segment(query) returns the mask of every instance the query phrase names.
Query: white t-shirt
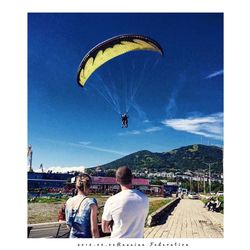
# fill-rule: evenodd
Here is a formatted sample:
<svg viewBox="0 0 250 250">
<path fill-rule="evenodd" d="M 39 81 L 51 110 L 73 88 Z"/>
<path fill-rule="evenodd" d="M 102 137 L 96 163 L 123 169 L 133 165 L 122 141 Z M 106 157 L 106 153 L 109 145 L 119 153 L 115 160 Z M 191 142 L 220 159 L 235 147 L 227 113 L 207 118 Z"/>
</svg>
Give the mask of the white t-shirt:
<svg viewBox="0 0 250 250">
<path fill-rule="evenodd" d="M 144 230 L 144 226 L 149 207 L 148 197 L 144 194 L 138 190 L 132 189 L 134 190 L 124 190 L 115 195 L 110 197 L 106 202 L 104 208 L 102 219 L 106 221 L 114 220 L 113 228 L 111 234 L 111 238 L 143 238 Z"/>
</svg>

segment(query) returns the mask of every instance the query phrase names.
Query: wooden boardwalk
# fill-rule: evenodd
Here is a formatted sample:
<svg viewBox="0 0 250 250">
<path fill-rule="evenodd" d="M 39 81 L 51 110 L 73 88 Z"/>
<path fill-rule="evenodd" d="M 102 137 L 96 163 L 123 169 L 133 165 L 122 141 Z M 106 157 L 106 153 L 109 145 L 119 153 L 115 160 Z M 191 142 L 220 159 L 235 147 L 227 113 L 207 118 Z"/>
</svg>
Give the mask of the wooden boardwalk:
<svg viewBox="0 0 250 250">
<path fill-rule="evenodd" d="M 224 238 L 224 229 L 223 222 L 224 216 L 220 213 L 208 211 L 205 207 L 201 200 L 182 199 L 176 207 L 168 218 L 163 221 L 161 225 L 159 225 L 152 227 L 148 227 L 144 229 L 144 237 L 147 238 Z"/>
</svg>

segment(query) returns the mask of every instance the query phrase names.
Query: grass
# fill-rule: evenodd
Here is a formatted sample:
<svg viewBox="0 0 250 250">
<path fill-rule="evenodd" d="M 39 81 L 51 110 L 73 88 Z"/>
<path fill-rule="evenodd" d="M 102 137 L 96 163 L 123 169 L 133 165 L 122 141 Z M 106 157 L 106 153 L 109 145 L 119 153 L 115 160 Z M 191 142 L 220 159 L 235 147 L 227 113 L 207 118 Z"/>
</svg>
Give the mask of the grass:
<svg viewBox="0 0 250 250">
<path fill-rule="evenodd" d="M 154 212 L 160 208 L 161 207 L 167 204 L 172 200 L 170 199 L 166 199 L 162 200 L 155 200 L 150 202 L 149 205 L 149 211 L 148 215 Z"/>
<path fill-rule="evenodd" d="M 61 198 L 51 197 L 38 197 L 33 200 L 29 201 L 29 203 L 61 203 L 65 202 L 68 198 L 66 197 L 62 198 L 64 197 Z"/>
<path fill-rule="evenodd" d="M 193 145 L 193 147 L 187 150 L 190 152 L 194 152 L 198 151 L 198 145 Z"/>
<path fill-rule="evenodd" d="M 59 198 L 53 197 L 39 197 L 34 200 L 35 201 L 28 202 L 28 223 L 31 224 L 51 222 L 53 222 L 57 221 L 58 212 L 63 203 L 69 198 L 67 197 L 63 197 Z M 167 199 L 159 197 L 150 197 L 149 200 L 149 211 L 148 215 L 156 211 L 156 210 L 170 202 L 171 199 Z M 102 207 L 105 203 L 109 196 L 98 195 L 92 194 L 93 195 L 89 195 L 89 197 L 94 197 L 96 198 L 98 203 L 98 207 Z M 98 218 L 101 222 L 101 218 L 103 209 L 100 209 Z"/>
</svg>

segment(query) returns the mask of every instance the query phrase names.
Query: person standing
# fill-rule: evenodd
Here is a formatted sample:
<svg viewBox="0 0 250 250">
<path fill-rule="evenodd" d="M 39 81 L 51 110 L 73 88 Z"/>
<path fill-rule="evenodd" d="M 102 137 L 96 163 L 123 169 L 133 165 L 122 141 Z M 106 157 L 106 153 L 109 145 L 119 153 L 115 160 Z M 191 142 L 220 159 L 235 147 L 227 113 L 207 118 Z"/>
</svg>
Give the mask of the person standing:
<svg viewBox="0 0 250 250">
<path fill-rule="evenodd" d="M 149 204 L 148 197 L 137 189 L 132 189 L 132 172 L 128 167 L 124 166 L 117 169 L 116 174 L 116 179 L 117 183 L 121 185 L 121 191 L 118 193 L 112 196 L 106 201 L 102 217 L 102 230 L 105 234 L 111 232 L 111 238 L 143 238 L 145 221 L 148 213 L 149 208 Z"/>
<path fill-rule="evenodd" d="M 70 230 L 70 234 L 69 238 L 98 238 L 99 234 L 97 222 L 97 202 L 95 198 L 87 198 L 91 184 L 91 177 L 86 174 L 80 174 L 76 179 L 76 183 L 77 195 L 68 199 L 66 203 L 65 213 L 66 215 L 66 222 Z"/>
<path fill-rule="evenodd" d="M 122 128 L 127 128 L 128 126 L 128 115 L 125 113 L 121 115 L 122 123 Z"/>
</svg>

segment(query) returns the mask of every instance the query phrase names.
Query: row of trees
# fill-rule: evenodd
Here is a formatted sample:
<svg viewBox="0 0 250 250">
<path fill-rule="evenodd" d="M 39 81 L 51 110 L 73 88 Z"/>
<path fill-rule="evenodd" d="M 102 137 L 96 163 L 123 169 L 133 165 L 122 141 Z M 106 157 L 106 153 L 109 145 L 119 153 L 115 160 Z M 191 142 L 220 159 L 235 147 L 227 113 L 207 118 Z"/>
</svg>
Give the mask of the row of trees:
<svg viewBox="0 0 250 250">
<path fill-rule="evenodd" d="M 209 191 L 209 183 L 207 182 L 204 183 L 203 181 L 196 181 L 192 180 L 192 181 L 185 179 L 177 179 L 179 180 L 173 179 L 169 179 L 166 181 L 170 182 L 174 182 L 181 183 L 181 187 L 184 188 L 185 188 L 190 191 L 205 193 L 208 193 Z M 211 182 L 211 192 L 215 192 L 215 193 L 219 191 L 223 191 L 223 184 L 219 182 Z M 163 185 L 162 178 L 157 178 L 157 177 L 153 179 L 150 182 L 151 185 Z"/>
<path fill-rule="evenodd" d="M 207 182 L 205 182 L 205 185 L 203 181 L 194 181 L 190 182 L 189 180 L 184 180 L 181 185 L 183 188 L 187 188 L 188 190 L 193 191 L 199 193 L 209 193 L 209 183 Z M 211 182 L 211 192 L 213 192 L 215 193 L 219 191 L 223 191 L 223 184 L 218 182 Z"/>
</svg>

